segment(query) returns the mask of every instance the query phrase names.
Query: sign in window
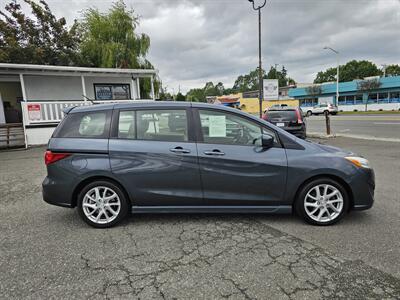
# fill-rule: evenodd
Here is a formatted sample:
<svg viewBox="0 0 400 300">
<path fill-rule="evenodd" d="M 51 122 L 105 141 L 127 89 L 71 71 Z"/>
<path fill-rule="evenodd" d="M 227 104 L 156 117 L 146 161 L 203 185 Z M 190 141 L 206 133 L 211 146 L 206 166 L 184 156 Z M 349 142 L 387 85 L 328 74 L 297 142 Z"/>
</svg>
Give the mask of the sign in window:
<svg viewBox="0 0 400 300">
<path fill-rule="evenodd" d="M 131 99 L 130 94 L 130 85 L 128 84 L 96 84 L 94 85 L 95 89 L 95 99 L 98 100 L 126 100 Z"/>
</svg>

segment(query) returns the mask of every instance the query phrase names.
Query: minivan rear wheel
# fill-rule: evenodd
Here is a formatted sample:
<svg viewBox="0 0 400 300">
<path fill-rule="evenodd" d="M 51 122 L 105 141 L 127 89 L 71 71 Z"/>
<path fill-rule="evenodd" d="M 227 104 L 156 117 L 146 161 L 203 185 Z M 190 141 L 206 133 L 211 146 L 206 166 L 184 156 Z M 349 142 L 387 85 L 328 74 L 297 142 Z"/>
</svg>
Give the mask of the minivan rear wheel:
<svg viewBox="0 0 400 300">
<path fill-rule="evenodd" d="M 345 214 L 348 210 L 349 204 L 349 199 L 346 190 L 341 184 L 334 180 L 329 178 L 320 178 L 307 183 L 301 190 L 295 204 L 295 208 L 298 215 L 302 217 L 307 223 L 315 225 L 330 225 L 339 221 Z"/>
<path fill-rule="evenodd" d="M 104 228 L 111 227 L 118 223 L 125 218 L 129 210 L 129 206 L 126 197 L 120 188 L 114 183 L 107 181 L 96 181 L 89 184 L 82 189 L 78 196 L 78 210 L 81 217 L 87 224 L 97 228 Z"/>
</svg>

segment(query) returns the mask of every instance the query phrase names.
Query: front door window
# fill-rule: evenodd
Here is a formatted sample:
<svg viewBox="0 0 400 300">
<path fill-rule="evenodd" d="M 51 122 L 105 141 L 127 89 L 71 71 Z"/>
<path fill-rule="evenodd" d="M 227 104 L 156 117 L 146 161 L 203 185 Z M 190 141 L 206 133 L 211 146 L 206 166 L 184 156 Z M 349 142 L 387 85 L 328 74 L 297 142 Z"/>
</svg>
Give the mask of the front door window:
<svg viewBox="0 0 400 300">
<path fill-rule="evenodd" d="M 211 144 L 222 144 L 233 145 L 254 146 L 260 138 L 262 134 L 266 133 L 272 135 L 276 141 L 275 133 L 250 120 L 246 119 L 246 118 L 229 113 L 217 111 L 205 110 L 200 110 L 200 119 L 203 136 L 203 142 Z"/>
</svg>

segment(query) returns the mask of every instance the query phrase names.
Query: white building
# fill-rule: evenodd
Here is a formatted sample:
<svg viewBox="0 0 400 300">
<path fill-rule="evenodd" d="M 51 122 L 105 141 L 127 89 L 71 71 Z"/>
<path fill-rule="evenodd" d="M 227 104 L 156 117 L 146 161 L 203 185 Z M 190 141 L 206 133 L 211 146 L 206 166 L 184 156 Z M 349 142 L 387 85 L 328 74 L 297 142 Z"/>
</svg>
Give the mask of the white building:
<svg viewBox="0 0 400 300">
<path fill-rule="evenodd" d="M 91 105 L 93 100 L 98 103 L 142 100 L 140 96 L 140 80 L 151 80 L 151 100 L 155 100 L 154 81 L 157 71 L 149 69 L 123 69 L 58 66 L 19 64 L 8 64 L 0 63 L 0 147 L 16 145 L 21 142 L 27 146 L 31 145 L 46 144 L 54 129 L 63 117 L 62 108 L 69 106 Z"/>
</svg>

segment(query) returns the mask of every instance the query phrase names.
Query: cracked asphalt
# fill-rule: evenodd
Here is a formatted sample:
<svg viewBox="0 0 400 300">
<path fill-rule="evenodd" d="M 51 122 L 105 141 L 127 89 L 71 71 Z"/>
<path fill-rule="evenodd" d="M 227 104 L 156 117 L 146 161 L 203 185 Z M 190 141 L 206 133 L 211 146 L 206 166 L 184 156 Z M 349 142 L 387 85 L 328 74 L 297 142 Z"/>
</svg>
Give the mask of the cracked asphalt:
<svg viewBox="0 0 400 300">
<path fill-rule="evenodd" d="M 44 148 L 35 148 L 25 151 L 0 152 L 0 299 L 38 298 L 111 299 L 356 299 L 400 299 L 399 252 L 399 212 L 394 210 L 398 204 L 398 196 L 382 194 L 396 187 L 397 176 L 390 182 L 377 181 L 388 186 L 377 187 L 377 201 L 389 196 L 388 206 L 378 204 L 370 211 L 351 214 L 339 225 L 326 228 L 304 225 L 300 219 L 292 216 L 230 215 L 134 215 L 117 227 L 104 230 L 93 229 L 80 220 L 76 211 L 48 205 L 42 201 L 40 184 L 45 173 L 42 157 Z M 373 144 L 337 138 L 326 142 L 372 152 L 377 151 Z M 398 166 L 388 159 L 376 168 L 378 179 L 381 172 L 398 174 Z M 370 233 L 373 238 L 368 244 L 357 238 L 358 234 L 373 230 L 373 226 L 377 227 L 378 234 Z M 394 250 L 389 252 L 383 249 L 390 239 Z M 382 224 L 378 226 L 375 221 L 383 214 L 387 214 L 389 218 L 379 220 Z M 392 145 L 387 151 L 396 151 L 396 145 Z M 383 225 L 389 234 L 381 232 Z"/>
</svg>

